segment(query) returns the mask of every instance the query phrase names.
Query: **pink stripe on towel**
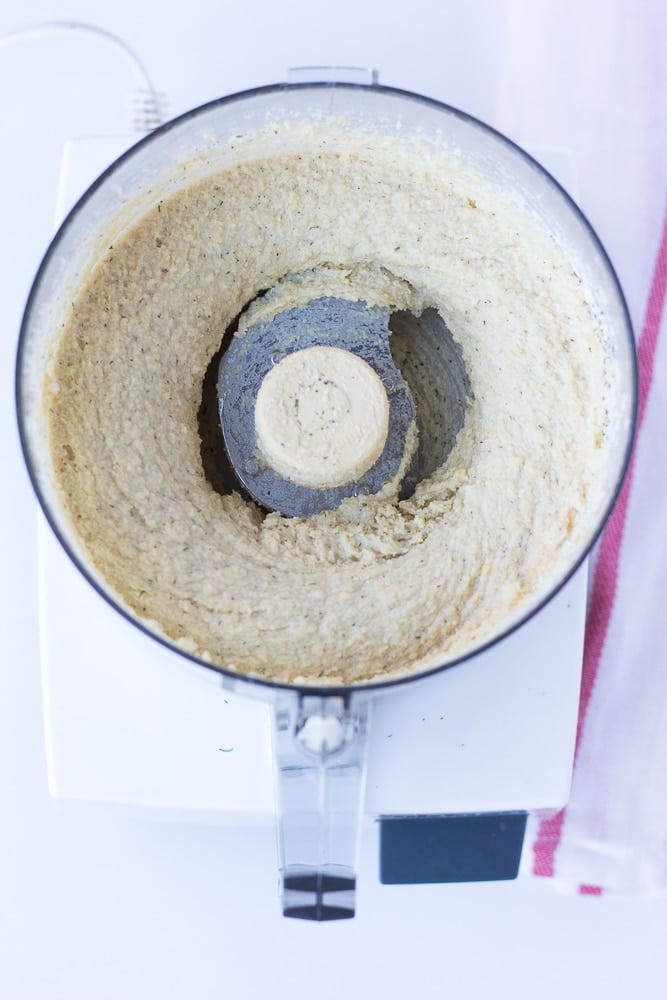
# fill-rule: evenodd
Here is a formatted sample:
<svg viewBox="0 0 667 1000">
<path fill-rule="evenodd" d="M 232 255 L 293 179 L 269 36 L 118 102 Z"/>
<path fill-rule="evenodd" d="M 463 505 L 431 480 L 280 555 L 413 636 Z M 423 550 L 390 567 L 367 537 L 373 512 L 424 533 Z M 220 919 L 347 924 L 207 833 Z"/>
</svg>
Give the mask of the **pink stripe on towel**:
<svg viewBox="0 0 667 1000">
<path fill-rule="evenodd" d="M 621 491 L 601 538 L 593 577 L 586 629 L 580 705 L 576 739 L 575 762 L 581 742 L 586 718 L 596 680 L 616 595 L 620 560 L 629 501 L 634 473 L 638 442 L 653 376 L 655 357 L 667 289 L 667 213 L 664 218 L 661 240 L 652 278 L 644 323 L 638 346 L 639 385 L 637 431 L 627 475 Z M 566 812 L 566 807 L 540 823 L 533 849 L 534 855 L 533 874 L 550 878 L 555 872 L 555 860 L 562 833 Z M 598 886 L 581 885 L 580 893 L 598 895 L 603 891 Z"/>
</svg>

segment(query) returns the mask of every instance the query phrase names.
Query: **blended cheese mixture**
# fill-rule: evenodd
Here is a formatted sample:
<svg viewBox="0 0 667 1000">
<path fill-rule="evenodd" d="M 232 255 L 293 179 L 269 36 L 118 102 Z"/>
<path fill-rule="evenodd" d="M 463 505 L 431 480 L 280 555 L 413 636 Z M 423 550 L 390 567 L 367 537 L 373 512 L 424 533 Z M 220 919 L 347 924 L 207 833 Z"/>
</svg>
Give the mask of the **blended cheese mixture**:
<svg viewBox="0 0 667 1000">
<path fill-rule="evenodd" d="M 166 197 L 111 245 L 74 300 L 49 377 L 48 412 L 50 443 L 60 494 L 73 530 L 111 593 L 151 628 L 206 661 L 240 672 L 279 680 L 321 684 L 372 681 L 444 663 L 486 642 L 527 612 L 561 577 L 581 550 L 598 512 L 598 487 L 607 452 L 605 430 L 608 391 L 603 330 L 572 263 L 537 219 L 513 197 L 444 150 L 430 154 L 368 135 L 331 138 L 315 126 L 300 151 L 264 152 L 259 139 L 253 154 Z M 460 346 L 471 390 L 463 425 L 444 463 L 403 500 L 396 482 L 374 496 L 347 497 L 337 509 L 299 519 L 266 512 L 234 490 L 223 495 L 208 482 L 202 463 L 198 418 L 205 372 L 232 322 L 256 298 L 245 316 L 292 306 L 327 294 L 419 313 L 435 307 Z"/>
</svg>

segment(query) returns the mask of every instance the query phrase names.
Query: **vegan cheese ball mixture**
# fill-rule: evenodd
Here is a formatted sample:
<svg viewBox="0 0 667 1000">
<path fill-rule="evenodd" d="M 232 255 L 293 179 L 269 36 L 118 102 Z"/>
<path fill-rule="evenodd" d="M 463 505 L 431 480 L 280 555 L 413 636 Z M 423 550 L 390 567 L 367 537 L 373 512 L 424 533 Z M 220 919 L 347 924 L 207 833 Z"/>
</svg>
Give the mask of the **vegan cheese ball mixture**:
<svg viewBox="0 0 667 1000">
<path fill-rule="evenodd" d="M 115 597 L 152 628 L 206 661 L 234 670 L 284 681 L 348 683 L 376 680 L 448 661 L 493 637 L 523 614 L 560 579 L 587 538 L 605 456 L 606 381 L 603 331 L 572 264 L 529 210 L 446 151 L 424 154 L 390 141 L 314 128 L 300 151 L 264 151 L 260 139 L 235 164 L 174 191 L 114 241 L 73 302 L 49 378 L 49 435 L 62 503 L 89 558 Z M 329 293 L 398 309 L 436 308 L 461 348 L 471 391 L 463 425 L 444 464 L 419 484 L 410 499 L 399 500 L 397 483 L 375 496 L 348 497 L 337 509 L 301 519 L 263 511 L 235 491 L 222 495 L 211 486 L 203 470 L 198 421 L 204 375 L 230 324 L 259 293 L 279 285 L 274 310 Z"/>
</svg>

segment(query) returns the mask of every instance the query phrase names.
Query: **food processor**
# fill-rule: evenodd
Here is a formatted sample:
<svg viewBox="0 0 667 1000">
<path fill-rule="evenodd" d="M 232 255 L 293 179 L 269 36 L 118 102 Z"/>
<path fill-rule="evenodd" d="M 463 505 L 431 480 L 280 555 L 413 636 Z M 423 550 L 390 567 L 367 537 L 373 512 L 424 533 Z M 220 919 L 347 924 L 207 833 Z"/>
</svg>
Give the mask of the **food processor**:
<svg viewBox="0 0 667 1000">
<path fill-rule="evenodd" d="M 523 151 L 485 125 L 456 110 L 425 97 L 379 85 L 374 74 L 363 80 L 351 72 L 345 80 L 315 80 L 293 73 L 289 83 L 236 94 L 196 109 L 156 130 L 114 163 L 75 206 L 56 236 L 35 279 L 22 326 L 17 367 L 17 397 L 22 444 L 35 491 L 52 530 L 81 573 L 115 610 L 152 638 L 206 669 L 218 671 L 227 690 L 266 701 L 272 705 L 279 811 L 278 821 L 282 908 L 286 916 L 318 920 L 345 918 L 354 915 L 357 846 L 368 734 L 373 703 L 384 694 L 421 681 L 443 669 L 470 663 L 488 644 L 459 657 L 398 678 L 344 686 L 280 683 L 216 666 L 184 650 L 128 610 L 111 592 L 89 559 L 69 525 L 58 496 L 44 429 L 44 382 L 71 299 L 114 236 L 179 187 L 224 167 L 236 140 L 275 123 L 335 118 L 351 130 L 370 130 L 399 142 L 415 136 L 443 140 L 491 180 L 515 190 L 577 263 L 578 275 L 591 291 L 608 333 L 606 348 L 616 384 L 610 434 L 612 445 L 599 489 L 602 498 L 589 534 L 556 584 L 525 616 L 491 639 L 498 644 L 536 612 L 569 580 L 595 542 L 620 488 L 628 458 L 634 422 L 636 370 L 632 332 L 621 290 L 602 246 L 581 213 L 552 177 Z M 226 425 L 226 399 L 236 391 L 240 404 L 231 411 L 234 418 L 248 394 L 248 383 L 239 383 L 252 367 L 243 358 L 233 371 L 224 365 L 219 368 L 218 392 L 227 453 L 246 490 L 267 506 L 266 488 L 244 452 L 247 420 Z M 448 440 L 455 435 L 466 391 L 465 374 L 453 372 L 455 411 Z M 396 378 L 388 357 L 378 364 L 379 349 L 366 357 L 380 379 Z M 404 390 L 387 420 L 405 424 L 411 405 Z M 285 513 L 309 514 L 311 497 L 297 491 L 295 510 L 276 503 L 274 508 Z M 453 366 L 436 369 L 436 379 L 446 379 Z M 338 493 L 319 500 L 329 505 L 341 499 Z M 262 380 L 255 372 L 254 395 Z M 388 317 L 374 317 L 373 322 L 388 323 Z M 270 339 L 276 330 L 259 331 Z"/>
</svg>

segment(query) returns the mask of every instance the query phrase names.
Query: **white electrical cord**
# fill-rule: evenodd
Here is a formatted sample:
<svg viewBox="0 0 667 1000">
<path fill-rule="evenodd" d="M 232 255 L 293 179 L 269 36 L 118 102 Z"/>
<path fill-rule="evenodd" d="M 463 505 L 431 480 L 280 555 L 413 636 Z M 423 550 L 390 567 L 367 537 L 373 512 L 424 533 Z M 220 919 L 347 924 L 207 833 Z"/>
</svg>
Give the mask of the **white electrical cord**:
<svg viewBox="0 0 667 1000">
<path fill-rule="evenodd" d="M 165 99 L 163 94 L 156 90 L 151 77 L 145 65 L 135 52 L 118 36 L 107 30 L 92 24 L 73 21 L 48 21 L 26 26 L 0 34 L 0 48 L 7 47 L 31 39 L 55 37 L 77 33 L 104 43 L 122 56 L 131 68 L 140 85 L 130 94 L 132 121 L 132 129 L 139 131 L 147 131 L 158 127 L 164 120 Z"/>
</svg>

